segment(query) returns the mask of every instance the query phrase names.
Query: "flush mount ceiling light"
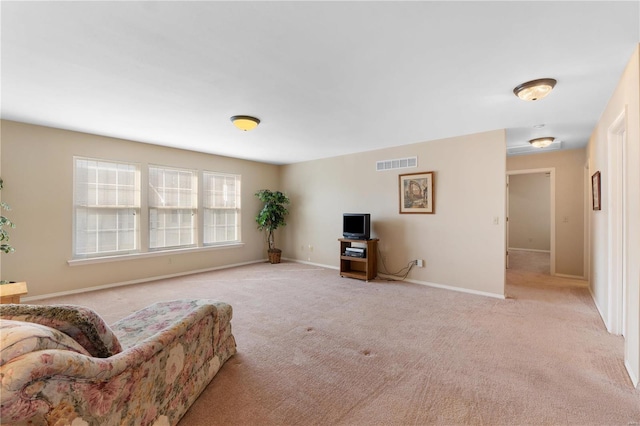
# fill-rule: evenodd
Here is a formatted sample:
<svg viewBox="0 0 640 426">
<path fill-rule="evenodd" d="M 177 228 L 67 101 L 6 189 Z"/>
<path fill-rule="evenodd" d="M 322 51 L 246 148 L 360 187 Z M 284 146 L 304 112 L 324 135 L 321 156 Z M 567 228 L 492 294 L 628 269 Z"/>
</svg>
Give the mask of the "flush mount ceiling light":
<svg viewBox="0 0 640 426">
<path fill-rule="evenodd" d="M 547 147 L 553 143 L 555 139 L 556 138 L 550 137 L 541 137 L 543 138 L 538 138 L 530 140 L 528 141 L 532 144 L 531 145 L 537 148 L 543 148 Z"/>
<path fill-rule="evenodd" d="M 254 117 L 242 115 L 237 115 L 230 118 L 231 122 L 239 129 L 244 131 L 248 131 L 253 129 L 259 125 L 260 120 Z"/>
<path fill-rule="evenodd" d="M 548 95 L 557 83 L 556 79 L 547 78 L 526 82 L 516 87 L 513 91 L 515 95 L 524 100 L 533 101 L 543 98 Z"/>
</svg>

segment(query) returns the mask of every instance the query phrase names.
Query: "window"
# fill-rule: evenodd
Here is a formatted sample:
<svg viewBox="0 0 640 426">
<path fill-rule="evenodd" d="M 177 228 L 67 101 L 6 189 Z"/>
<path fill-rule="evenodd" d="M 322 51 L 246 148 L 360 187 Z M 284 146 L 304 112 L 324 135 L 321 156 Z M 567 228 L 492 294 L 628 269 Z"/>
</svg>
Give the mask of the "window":
<svg viewBox="0 0 640 426">
<path fill-rule="evenodd" d="M 153 166 L 149 166 L 149 250 L 194 246 L 196 242 L 197 185 L 197 176 L 195 171 Z"/>
<path fill-rule="evenodd" d="M 204 230 L 203 243 L 207 245 L 232 242 L 236 242 L 240 240 L 240 176 L 236 175 L 231 175 L 209 172 L 203 172 L 203 198 Z"/>
<path fill-rule="evenodd" d="M 78 258 L 130 253 L 139 251 L 140 175 L 140 168 L 136 164 L 111 162 L 75 157 L 74 162 L 74 226 L 73 257 Z"/>
<path fill-rule="evenodd" d="M 237 175 L 195 170 L 150 165 L 143 168 L 139 164 L 78 157 L 74 157 L 74 174 L 73 259 L 80 260 L 102 261 L 101 258 L 131 254 L 141 254 L 187 248 L 222 246 L 241 242 L 241 205 L 241 177 Z M 146 227 L 148 218 L 148 238 L 140 229 L 141 224 Z M 148 185 L 147 196 L 143 196 L 142 185 Z M 148 182 L 140 181 L 146 174 L 148 170 Z"/>
</svg>

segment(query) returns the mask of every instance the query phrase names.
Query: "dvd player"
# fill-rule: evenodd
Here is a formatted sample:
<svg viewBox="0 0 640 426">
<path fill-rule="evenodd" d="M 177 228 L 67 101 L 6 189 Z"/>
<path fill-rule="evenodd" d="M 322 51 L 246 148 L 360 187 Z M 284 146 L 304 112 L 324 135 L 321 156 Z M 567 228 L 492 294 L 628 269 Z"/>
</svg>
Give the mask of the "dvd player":
<svg viewBox="0 0 640 426">
<path fill-rule="evenodd" d="M 366 250 L 365 248 L 355 247 L 346 247 L 344 255 L 346 256 L 364 258 L 366 255 Z"/>
</svg>

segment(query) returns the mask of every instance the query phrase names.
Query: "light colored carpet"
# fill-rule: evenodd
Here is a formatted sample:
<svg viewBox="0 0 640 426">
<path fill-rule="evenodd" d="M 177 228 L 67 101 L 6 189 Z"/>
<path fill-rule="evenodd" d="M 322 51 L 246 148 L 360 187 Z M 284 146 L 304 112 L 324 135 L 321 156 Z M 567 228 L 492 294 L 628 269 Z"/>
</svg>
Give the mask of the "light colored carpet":
<svg viewBox="0 0 640 426">
<path fill-rule="evenodd" d="M 587 289 L 574 280 L 558 281 L 545 286 L 543 276 L 521 271 L 507 271 L 509 284 L 506 301 L 400 282 L 377 281 L 367 282 L 339 277 L 338 271 L 287 262 L 277 265 L 259 264 L 126 287 L 46 300 L 38 303 L 77 303 L 96 309 L 109 323 L 155 301 L 184 297 L 216 298 L 234 306 L 233 331 L 238 343 L 238 354 L 229 360 L 181 421 L 180 426 L 217 425 L 468 425 L 627 425 L 640 423 L 640 390 L 634 389 L 623 367 L 623 338 L 607 334 Z"/>
<path fill-rule="evenodd" d="M 519 250 L 509 249 L 509 268 L 515 270 L 521 270 L 545 274 L 550 274 L 550 253 L 546 252 L 538 252 L 523 250 Z"/>
</svg>

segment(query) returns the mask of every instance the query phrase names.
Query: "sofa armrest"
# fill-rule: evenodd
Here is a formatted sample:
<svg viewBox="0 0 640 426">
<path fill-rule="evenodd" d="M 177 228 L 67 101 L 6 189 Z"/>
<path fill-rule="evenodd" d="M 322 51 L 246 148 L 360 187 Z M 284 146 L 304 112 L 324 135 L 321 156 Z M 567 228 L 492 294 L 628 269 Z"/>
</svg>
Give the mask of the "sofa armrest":
<svg viewBox="0 0 640 426">
<path fill-rule="evenodd" d="M 71 305 L 44 305 L 10 304 L 8 305 L 0 305 L 0 319 L 6 319 L 34 323 L 54 328 L 68 335 L 85 348 L 92 356 L 105 358 L 121 352 L 122 348 L 118 340 L 112 331 L 97 312 L 83 306 Z"/>
<path fill-rule="evenodd" d="M 231 306 L 223 302 L 210 299 L 178 299 L 155 303 L 128 316 L 112 324 L 111 328 L 125 349 L 136 345 L 149 339 L 155 339 L 157 334 L 169 327 L 179 327 L 179 324 L 184 324 L 194 320 L 195 315 L 213 314 L 215 322 L 214 335 L 215 345 L 224 336 L 220 336 L 219 324 L 225 325 L 230 323 L 232 312 Z"/>
</svg>

